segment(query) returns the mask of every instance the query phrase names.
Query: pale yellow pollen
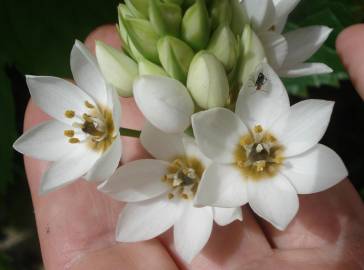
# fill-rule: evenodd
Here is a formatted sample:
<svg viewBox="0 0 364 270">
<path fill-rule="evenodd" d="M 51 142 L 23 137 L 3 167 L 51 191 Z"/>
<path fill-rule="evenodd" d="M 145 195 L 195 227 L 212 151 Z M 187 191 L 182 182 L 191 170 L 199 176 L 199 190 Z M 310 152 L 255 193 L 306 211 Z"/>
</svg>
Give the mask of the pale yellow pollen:
<svg viewBox="0 0 364 270">
<path fill-rule="evenodd" d="M 64 133 L 65 136 L 70 138 L 74 137 L 75 133 L 74 130 L 65 130 Z"/>
<path fill-rule="evenodd" d="M 80 140 L 77 138 L 70 138 L 69 141 L 69 143 L 74 144 L 80 143 Z"/>
<path fill-rule="evenodd" d="M 262 133 L 263 131 L 263 129 L 261 125 L 256 125 L 254 128 L 254 132 L 257 133 Z"/>
<path fill-rule="evenodd" d="M 75 116 L 75 112 L 72 110 L 67 110 L 66 112 L 65 110 L 65 115 L 66 117 L 71 119 L 72 118 Z"/>
</svg>

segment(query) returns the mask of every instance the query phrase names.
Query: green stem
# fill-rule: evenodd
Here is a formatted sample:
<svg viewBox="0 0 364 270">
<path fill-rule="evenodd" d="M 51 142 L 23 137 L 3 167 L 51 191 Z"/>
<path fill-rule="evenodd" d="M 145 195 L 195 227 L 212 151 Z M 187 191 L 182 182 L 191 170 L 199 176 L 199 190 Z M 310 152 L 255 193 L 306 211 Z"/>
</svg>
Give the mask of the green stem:
<svg viewBox="0 0 364 270">
<path fill-rule="evenodd" d="M 141 131 L 132 129 L 124 128 L 120 128 L 119 131 L 121 136 L 131 137 L 138 138 L 140 137 Z"/>
</svg>

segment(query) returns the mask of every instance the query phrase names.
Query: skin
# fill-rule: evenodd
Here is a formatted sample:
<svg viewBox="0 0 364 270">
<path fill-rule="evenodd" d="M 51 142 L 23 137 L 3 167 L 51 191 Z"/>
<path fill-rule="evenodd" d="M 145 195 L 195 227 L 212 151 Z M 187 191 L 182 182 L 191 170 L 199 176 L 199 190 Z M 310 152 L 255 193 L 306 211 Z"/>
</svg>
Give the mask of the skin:
<svg viewBox="0 0 364 270">
<path fill-rule="evenodd" d="M 175 254 L 171 245 L 171 232 L 169 231 L 157 239 L 132 244 L 116 243 L 114 239 L 114 230 L 122 204 L 114 201 L 96 190 L 96 185 L 83 181 L 78 181 L 66 187 L 45 196 L 38 196 L 40 179 L 46 168 L 48 163 L 25 157 L 25 165 L 33 202 L 44 264 L 46 270 L 55 270 L 68 269 L 75 270 L 160 269 L 172 270 L 177 269 L 207 270 L 223 269 L 264 270 L 277 269 L 283 270 L 294 269 L 334 270 L 364 268 L 364 208 L 360 197 L 347 179 L 329 190 L 317 194 L 300 196 L 300 209 L 298 214 L 286 230 L 281 232 L 253 214 L 248 207 L 243 207 L 244 223 L 237 222 L 225 227 L 215 226 L 214 231 L 207 245 L 189 266 L 183 264 Z M 357 25 L 346 29 L 337 39 L 337 50 L 350 75 L 359 94 L 364 98 L 364 29 L 364 25 Z M 123 127 L 141 129 L 144 120 L 132 99 L 121 99 L 123 111 Z M 116 47 L 121 45 L 113 26 L 102 26 L 92 32 L 86 40 L 86 45 L 93 51 L 96 38 Z M 139 143 L 137 139 L 123 138 L 124 152 L 122 163 L 148 156 Z M 25 130 L 49 118 L 30 101 L 25 116 Z"/>
</svg>

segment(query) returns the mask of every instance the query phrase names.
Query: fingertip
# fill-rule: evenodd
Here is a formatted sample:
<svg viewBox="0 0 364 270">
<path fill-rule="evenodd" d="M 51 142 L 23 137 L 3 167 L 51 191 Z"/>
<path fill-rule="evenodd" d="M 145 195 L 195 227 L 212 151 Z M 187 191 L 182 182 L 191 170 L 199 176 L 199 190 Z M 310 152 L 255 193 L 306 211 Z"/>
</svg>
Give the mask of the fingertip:
<svg viewBox="0 0 364 270">
<path fill-rule="evenodd" d="M 85 43 L 86 47 L 94 53 L 95 51 L 95 46 L 96 40 L 99 40 L 117 49 L 121 47 L 121 41 L 115 25 L 104 25 L 97 28 L 89 34 L 85 41 Z"/>
<path fill-rule="evenodd" d="M 364 49 L 362 45 L 364 42 L 364 24 L 358 24 L 349 27 L 340 33 L 336 41 L 336 45 L 337 51 L 340 57 L 343 64 L 347 70 L 353 83 L 361 97 L 364 99 Z"/>
</svg>

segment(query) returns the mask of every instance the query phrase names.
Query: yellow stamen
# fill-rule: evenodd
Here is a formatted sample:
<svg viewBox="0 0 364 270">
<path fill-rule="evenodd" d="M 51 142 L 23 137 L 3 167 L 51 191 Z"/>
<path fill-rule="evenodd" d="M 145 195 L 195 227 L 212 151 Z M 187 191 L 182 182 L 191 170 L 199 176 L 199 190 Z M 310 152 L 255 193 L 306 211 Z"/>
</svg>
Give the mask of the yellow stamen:
<svg viewBox="0 0 364 270">
<path fill-rule="evenodd" d="M 74 144 L 80 143 L 80 140 L 77 138 L 70 138 L 69 141 L 69 143 Z"/>
<path fill-rule="evenodd" d="M 75 112 L 72 110 L 67 110 L 66 112 L 65 110 L 65 115 L 66 117 L 71 119 L 72 118 L 75 116 Z"/>
<path fill-rule="evenodd" d="M 70 138 L 74 137 L 75 133 L 74 130 L 65 130 L 64 133 L 65 136 Z"/>
<path fill-rule="evenodd" d="M 263 129 L 261 125 L 256 125 L 254 128 L 254 132 L 256 133 L 260 133 L 263 132 Z"/>
<path fill-rule="evenodd" d="M 85 101 L 85 106 L 90 109 L 91 109 L 95 108 L 95 106 L 89 102 L 87 101 Z"/>
</svg>

